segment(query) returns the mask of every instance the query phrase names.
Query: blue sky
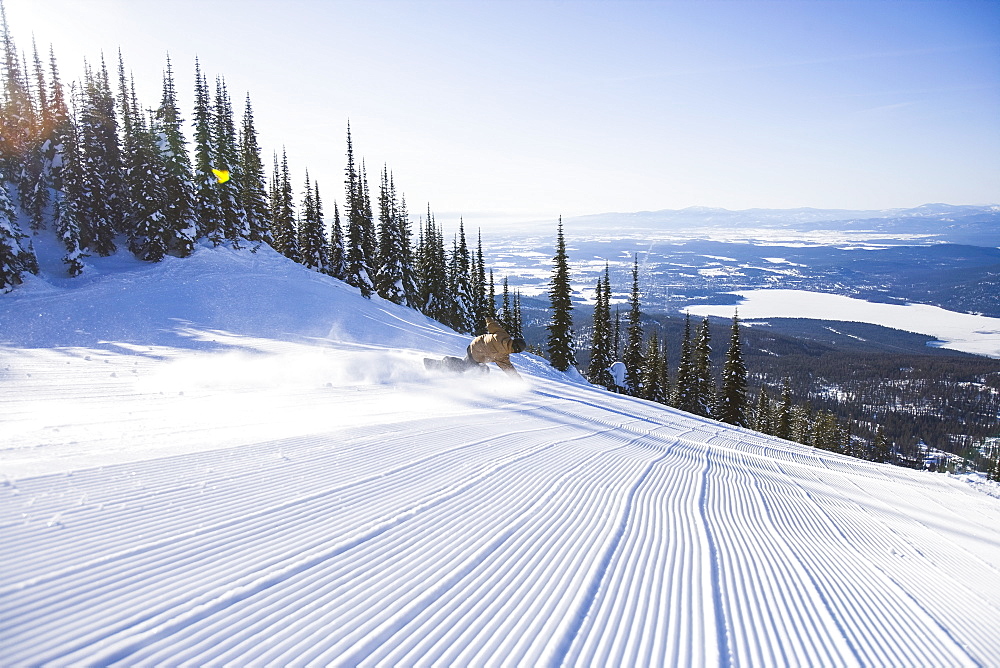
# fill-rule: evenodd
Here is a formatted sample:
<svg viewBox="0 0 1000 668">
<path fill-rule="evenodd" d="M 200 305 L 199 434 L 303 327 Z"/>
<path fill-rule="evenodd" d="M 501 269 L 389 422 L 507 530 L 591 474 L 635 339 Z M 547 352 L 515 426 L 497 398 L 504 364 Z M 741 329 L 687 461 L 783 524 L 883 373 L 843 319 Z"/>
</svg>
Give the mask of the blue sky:
<svg viewBox="0 0 1000 668">
<path fill-rule="evenodd" d="M 959 204 L 1000 203 L 1000 2 L 866 0 L 857 2 L 574 2 L 502 0 L 498 2 L 174 0 L 3 0 L 19 47 L 30 51 L 32 34 L 45 54 L 52 43 L 64 80 L 80 76 L 83 59 L 116 61 L 119 46 L 145 104 L 156 105 L 167 51 L 189 116 L 195 56 L 210 79 L 222 74 L 239 109 L 249 91 L 266 156 L 285 146 L 297 189 L 309 169 L 331 213 L 333 200 L 342 201 L 346 123 L 350 120 L 356 153 L 365 159 L 373 189 L 386 163 L 415 216 L 430 207 L 447 227 L 461 215 L 469 226 L 492 227 L 507 219 L 554 221 L 558 215 L 712 206 L 738 209 L 755 207 L 890 208 L 940 202 Z"/>
</svg>

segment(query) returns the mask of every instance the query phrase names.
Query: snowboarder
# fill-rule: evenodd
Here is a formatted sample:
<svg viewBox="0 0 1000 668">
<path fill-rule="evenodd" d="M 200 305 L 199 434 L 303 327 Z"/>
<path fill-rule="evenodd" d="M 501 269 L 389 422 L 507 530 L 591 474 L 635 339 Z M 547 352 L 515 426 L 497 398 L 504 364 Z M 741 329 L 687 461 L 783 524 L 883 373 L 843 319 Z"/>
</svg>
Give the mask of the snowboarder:
<svg viewBox="0 0 1000 668">
<path fill-rule="evenodd" d="M 446 357 L 442 360 L 424 359 L 425 366 L 429 369 L 445 369 L 460 373 L 472 370 L 479 370 L 485 373 L 488 369 L 487 364 L 494 363 L 506 373 L 515 378 L 520 377 L 510 360 L 510 355 L 523 352 L 527 345 L 522 337 L 511 337 L 495 319 L 486 316 L 487 333 L 475 338 L 468 347 L 464 358 Z"/>
</svg>

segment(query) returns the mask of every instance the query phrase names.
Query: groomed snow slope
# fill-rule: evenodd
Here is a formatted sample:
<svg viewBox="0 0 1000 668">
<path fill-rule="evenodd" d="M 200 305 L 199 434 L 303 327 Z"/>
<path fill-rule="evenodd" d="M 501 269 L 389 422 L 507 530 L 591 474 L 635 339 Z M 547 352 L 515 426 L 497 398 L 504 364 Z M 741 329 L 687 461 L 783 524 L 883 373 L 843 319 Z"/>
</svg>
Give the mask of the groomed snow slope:
<svg viewBox="0 0 1000 668">
<path fill-rule="evenodd" d="M 462 351 L 466 341 L 410 311 L 358 297 L 353 290 L 262 250 L 256 254 L 201 248 L 193 258 L 146 266 L 119 257 L 94 262 L 86 276 L 70 281 L 36 279 L 0 299 L 0 665 L 698 665 L 1000 665 L 1000 506 L 995 487 L 972 486 L 962 479 L 859 462 L 594 389 L 523 355 L 515 362 L 526 379 L 514 382 L 497 372 L 475 379 L 427 375 L 421 357 Z"/>
</svg>

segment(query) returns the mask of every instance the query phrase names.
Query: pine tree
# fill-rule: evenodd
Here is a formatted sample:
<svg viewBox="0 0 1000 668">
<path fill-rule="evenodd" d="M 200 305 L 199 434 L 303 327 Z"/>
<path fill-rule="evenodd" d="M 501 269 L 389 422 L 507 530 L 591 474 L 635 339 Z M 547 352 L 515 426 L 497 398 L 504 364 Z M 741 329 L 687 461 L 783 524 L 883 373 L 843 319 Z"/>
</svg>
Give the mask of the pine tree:
<svg viewBox="0 0 1000 668">
<path fill-rule="evenodd" d="M 820 411 L 813 417 L 808 436 L 809 444 L 816 448 L 839 453 L 844 453 L 844 445 L 841 431 L 834 414 L 829 411 Z"/>
<path fill-rule="evenodd" d="M 177 102 L 171 63 L 168 57 L 163 79 L 163 90 L 160 105 L 156 112 L 154 130 L 164 171 L 163 176 L 163 225 L 168 253 L 178 257 L 188 257 L 193 251 L 197 233 L 194 211 L 194 186 L 192 182 L 190 161 L 182 128 L 182 120 Z"/>
<path fill-rule="evenodd" d="M 576 364 L 573 346 L 573 334 L 571 289 L 568 259 L 561 215 L 559 219 L 553 274 L 549 293 L 552 313 L 548 329 L 548 355 L 552 366 L 559 371 L 565 371 Z"/>
<path fill-rule="evenodd" d="M 694 343 L 692 338 L 690 314 L 686 314 L 684 332 L 672 405 L 680 410 L 692 413 L 697 411 L 696 377 L 694 367 Z"/>
<path fill-rule="evenodd" d="M 379 230 L 378 265 L 376 291 L 383 298 L 397 304 L 406 304 L 404 269 L 403 229 L 401 229 L 395 192 L 387 167 L 384 166 L 381 176 L 379 195 Z"/>
<path fill-rule="evenodd" d="M 234 247 L 239 247 L 239 241 L 250 237 L 246 215 L 240 203 L 240 187 L 243 182 L 233 111 L 225 82 L 221 77 L 217 77 L 214 110 L 212 117 L 212 168 L 224 172 L 228 172 L 228 178 L 215 178 L 213 185 L 217 192 L 218 213 L 224 238 L 233 243 Z"/>
<path fill-rule="evenodd" d="M 419 289 L 419 300 L 420 310 L 426 315 L 440 322 L 447 322 L 452 303 L 449 289 L 447 259 L 444 247 L 443 235 L 438 227 L 428 204 L 426 223 L 421 234 L 417 262 L 417 273 L 420 278 Z"/>
<path fill-rule="evenodd" d="M 329 248 L 329 264 L 328 273 L 335 278 L 342 280 L 346 277 L 346 260 L 344 248 L 344 235 L 337 203 L 335 201 L 334 206 L 334 216 L 331 229 Z"/>
<path fill-rule="evenodd" d="M 484 332 L 484 323 L 487 315 L 491 315 L 492 311 L 488 302 L 488 289 L 486 281 L 486 274 L 481 231 L 479 229 L 476 254 L 473 259 L 473 280 L 472 284 L 473 292 L 473 333 L 478 334 Z"/>
<path fill-rule="evenodd" d="M 86 222 L 81 228 L 81 240 L 84 247 L 102 256 L 108 256 L 115 252 L 115 235 L 123 230 L 122 213 L 125 208 L 122 202 L 121 159 L 114 97 L 111 92 L 106 68 L 102 63 L 101 73 L 95 74 L 86 66 L 82 107 L 80 115 L 80 146 L 82 170 L 82 212 Z"/>
<path fill-rule="evenodd" d="M 168 251 L 168 237 L 165 227 L 165 218 L 162 206 L 166 199 L 163 187 L 165 180 L 166 168 L 155 139 L 147 127 L 145 118 L 139 110 L 134 90 L 134 84 L 126 82 L 123 63 L 119 61 L 120 102 L 122 126 L 122 154 L 124 181 L 124 190 L 127 194 L 126 225 L 129 248 L 138 259 L 154 262 L 160 261 Z"/>
<path fill-rule="evenodd" d="M 642 384 L 643 350 L 644 337 L 641 320 L 641 311 L 637 255 L 634 258 L 632 288 L 625 347 L 623 357 L 627 372 L 627 379 L 630 393 L 634 396 L 643 396 Z"/>
<path fill-rule="evenodd" d="M 705 317 L 699 327 L 694 345 L 694 352 L 692 368 L 694 377 L 694 386 L 696 398 L 695 414 L 707 417 L 712 416 L 712 409 L 715 402 L 716 390 L 715 382 L 712 374 L 710 333 L 708 317 Z"/>
<path fill-rule="evenodd" d="M 27 107 L 29 135 L 25 153 L 22 157 L 22 166 L 18 179 L 18 189 L 22 210 L 27 214 L 31 230 L 37 231 L 45 228 L 45 215 L 49 200 L 50 172 L 51 163 L 47 154 L 51 146 L 52 121 L 48 116 L 48 106 L 44 71 L 33 39 L 32 43 L 35 69 L 35 90 L 37 99 L 32 101 L 28 90 L 29 99 Z M 28 89 L 30 89 L 28 73 L 26 66 L 24 78 Z"/>
<path fill-rule="evenodd" d="M 758 395 L 754 410 L 752 428 L 759 432 L 767 434 L 774 434 L 774 429 L 771 413 L 772 412 L 770 399 L 767 393 L 766 387 L 762 386 Z"/>
<path fill-rule="evenodd" d="M 460 219 L 459 231 L 455 239 L 450 264 L 450 293 L 454 301 L 453 322 L 453 328 L 460 332 L 467 333 L 472 332 L 476 325 L 474 321 L 474 312 L 471 261 L 464 230 L 464 220 Z"/>
<path fill-rule="evenodd" d="M 415 274 L 415 265 L 416 261 L 412 244 L 411 223 L 404 193 L 399 194 L 399 205 L 396 211 L 396 225 L 398 237 L 401 243 L 403 293 L 406 305 L 412 308 L 418 303 L 418 297 L 417 278 Z M 390 188 L 395 194 L 395 187 L 390 173 Z"/>
<path fill-rule="evenodd" d="M 513 337 L 518 337 L 523 338 L 523 325 L 521 305 L 521 297 L 520 290 L 518 290 L 514 293 L 512 312 L 512 328 L 508 333 Z"/>
<path fill-rule="evenodd" d="M 210 94 L 207 81 L 200 69 L 200 65 L 196 58 L 195 69 L 194 146 L 193 184 L 194 188 L 193 211 L 196 222 L 198 238 L 207 238 L 214 246 L 222 243 L 225 237 L 219 199 L 219 192 L 216 186 L 219 180 L 212 171 L 214 163 L 213 146 L 213 121 Z"/>
<path fill-rule="evenodd" d="M 348 284 L 358 288 L 363 296 L 368 297 L 375 291 L 373 275 L 373 255 L 369 246 L 368 216 L 366 216 L 365 189 L 362 175 L 357 170 L 354 158 L 350 127 L 348 123 L 347 134 L 347 164 L 345 171 L 347 229 L 346 238 L 346 256 L 347 274 L 345 279 Z"/>
<path fill-rule="evenodd" d="M 613 336 L 610 312 L 610 287 L 609 268 L 606 263 L 604 276 L 598 279 L 596 290 L 592 342 L 591 360 L 588 375 L 591 382 L 610 389 L 612 385 L 612 379 L 608 369 L 614 361 L 613 344 Z"/>
<path fill-rule="evenodd" d="M 17 224 L 15 210 L 8 197 L 5 185 L 0 179 L 0 292 L 6 292 L 15 286 L 23 282 L 23 273 L 37 273 L 37 265 L 35 259 L 28 246 L 26 237 L 20 230 Z"/>
<path fill-rule="evenodd" d="M 292 189 L 287 159 L 287 154 L 283 151 L 282 161 L 279 168 L 277 156 L 274 156 L 274 169 L 271 182 L 270 209 L 269 217 L 270 229 L 274 249 L 289 259 L 298 262 L 300 257 L 299 252 Z"/>
<path fill-rule="evenodd" d="M 749 422 L 747 416 L 747 369 L 742 357 L 739 322 L 738 315 L 734 315 L 729 346 L 723 367 L 722 382 L 719 398 L 714 415 L 720 421 L 739 426 L 748 426 Z"/>
<path fill-rule="evenodd" d="M 307 170 L 305 179 L 304 192 L 298 226 L 298 236 L 299 262 L 310 269 L 321 270 L 326 264 L 326 238 L 317 204 L 317 197 L 312 185 Z"/>
<path fill-rule="evenodd" d="M 665 399 L 665 389 L 662 382 L 664 361 L 659 336 L 655 333 L 651 332 L 646 340 L 646 351 L 643 357 L 641 372 L 641 397 L 648 400 L 663 403 Z"/>
<path fill-rule="evenodd" d="M 82 171 L 76 126 L 70 112 L 59 77 L 54 55 L 50 50 L 51 90 L 47 99 L 50 107 L 49 116 L 52 122 L 51 173 L 51 182 L 54 189 L 53 218 L 56 233 L 66 250 L 63 260 L 69 276 L 74 277 L 82 273 L 84 267 L 82 261 L 84 255 L 81 245 L 81 215 Z"/>
<path fill-rule="evenodd" d="M 782 391 L 774 426 L 774 435 L 787 440 L 793 440 L 793 428 L 792 407 L 790 379 L 786 377 L 783 381 Z"/>
<path fill-rule="evenodd" d="M 492 318 L 497 319 L 495 285 L 493 271 L 490 268 L 488 287 L 488 298 L 487 302 L 488 310 L 488 315 Z"/>
<path fill-rule="evenodd" d="M 239 140 L 239 168 L 236 178 L 239 206 L 245 218 L 247 239 L 255 244 L 255 249 L 262 243 L 272 244 L 273 240 L 270 233 L 266 181 L 257 134 L 254 123 L 251 101 L 248 93 L 246 100 L 244 113 Z"/>
<path fill-rule="evenodd" d="M 507 330 L 511 327 L 512 321 L 511 299 L 508 281 L 508 277 L 505 276 L 502 283 L 501 304 L 501 309 L 499 315 L 499 320 L 503 327 Z"/>
<path fill-rule="evenodd" d="M 5 12 L 0 3 L 0 22 L 4 51 L 4 95 L 0 118 L 0 173 L 15 186 L 20 207 L 27 215 L 32 229 L 40 229 L 43 225 L 42 217 L 47 199 L 47 191 L 43 170 L 43 159 L 40 141 L 40 124 L 30 90 L 29 79 L 26 70 L 22 70 L 17 50 L 7 24 Z M 17 257 L 22 257 L 30 266 L 35 263 L 34 253 L 25 236 L 21 243 L 10 240 L 5 242 L 18 247 Z M 11 220 L 12 230 L 16 235 L 22 235 L 15 218 Z"/>
<path fill-rule="evenodd" d="M 883 425 L 879 425 L 876 432 L 871 452 L 871 457 L 872 461 L 883 463 L 890 463 L 892 460 L 892 452 L 890 446 L 886 437 L 885 430 Z"/>
</svg>

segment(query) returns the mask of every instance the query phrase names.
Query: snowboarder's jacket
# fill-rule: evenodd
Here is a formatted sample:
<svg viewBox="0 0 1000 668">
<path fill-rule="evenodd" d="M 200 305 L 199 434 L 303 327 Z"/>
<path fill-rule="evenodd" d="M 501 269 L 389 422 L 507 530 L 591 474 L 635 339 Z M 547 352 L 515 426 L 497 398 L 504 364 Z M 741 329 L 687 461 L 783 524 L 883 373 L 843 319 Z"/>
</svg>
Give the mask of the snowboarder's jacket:
<svg viewBox="0 0 1000 668">
<path fill-rule="evenodd" d="M 468 355 L 476 362 L 482 364 L 494 363 L 507 373 L 513 376 L 519 376 L 510 360 L 510 354 L 515 352 L 512 339 L 497 321 L 488 316 L 486 320 L 487 328 L 487 334 L 475 338 L 468 347 Z"/>
</svg>

